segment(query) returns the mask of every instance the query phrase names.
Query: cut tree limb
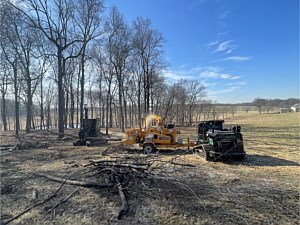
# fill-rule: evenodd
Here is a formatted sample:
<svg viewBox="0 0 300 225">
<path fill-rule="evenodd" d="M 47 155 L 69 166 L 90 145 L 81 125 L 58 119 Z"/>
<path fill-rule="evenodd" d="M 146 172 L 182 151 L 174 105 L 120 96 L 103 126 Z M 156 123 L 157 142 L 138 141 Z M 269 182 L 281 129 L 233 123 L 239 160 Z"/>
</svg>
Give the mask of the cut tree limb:
<svg viewBox="0 0 300 225">
<path fill-rule="evenodd" d="M 119 195 L 121 199 L 122 205 L 117 217 L 118 220 L 120 220 L 124 214 L 126 214 L 128 212 L 129 206 L 125 195 L 123 189 L 122 185 L 120 181 L 120 178 L 118 177 L 116 177 L 117 185 L 119 193 Z"/>
<path fill-rule="evenodd" d="M 64 182 L 67 184 L 72 185 L 80 186 L 90 188 L 112 188 L 114 185 L 110 183 L 106 184 L 101 184 L 94 182 L 88 182 L 73 180 L 69 180 L 57 177 L 52 176 L 47 174 L 41 173 L 33 173 L 34 175 L 46 178 L 53 181 L 61 183 Z"/>
<path fill-rule="evenodd" d="M 148 165 L 142 164 L 136 164 L 122 163 L 106 162 L 101 163 L 97 163 L 91 162 L 94 163 L 96 165 L 110 166 L 119 167 L 125 167 L 130 168 L 143 170 L 147 170 L 149 167 Z"/>
<path fill-rule="evenodd" d="M 193 167 L 197 167 L 195 165 L 191 164 L 185 164 L 173 162 L 170 162 L 171 164 L 180 166 Z"/>
</svg>

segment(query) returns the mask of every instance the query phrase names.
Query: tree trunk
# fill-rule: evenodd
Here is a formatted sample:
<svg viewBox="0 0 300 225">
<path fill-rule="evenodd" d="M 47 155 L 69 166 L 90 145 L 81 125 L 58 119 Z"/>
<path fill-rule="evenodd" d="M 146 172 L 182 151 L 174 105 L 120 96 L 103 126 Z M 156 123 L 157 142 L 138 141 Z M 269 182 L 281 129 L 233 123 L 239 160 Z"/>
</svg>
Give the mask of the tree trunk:
<svg viewBox="0 0 300 225">
<path fill-rule="evenodd" d="M 105 106 L 103 102 L 102 109 L 102 128 L 104 128 L 105 124 Z"/>
<path fill-rule="evenodd" d="M 80 82 L 80 76 L 81 66 L 79 65 L 78 79 L 76 80 L 78 80 L 77 85 L 77 100 L 76 104 L 77 102 L 76 106 L 77 104 L 76 115 L 76 128 L 80 127 L 79 126 L 79 98 Z"/>
<path fill-rule="evenodd" d="M 193 126 L 192 125 L 192 107 L 190 104 L 189 109 L 189 127 Z"/>
<path fill-rule="evenodd" d="M 109 82 L 107 95 L 106 102 L 106 134 L 108 134 L 109 119 L 108 115 L 109 116 L 110 99 L 110 92 L 111 86 Z"/>
<path fill-rule="evenodd" d="M 92 90 L 91 86 L 92 86 L 90 83 L 89 87 L 90 85 L 89 89 L 89 93 L 90 105 L 91 118 L 94 118 L 94 110 L 93 103 L 92 94 Z"/>
<path fill-rule="evenodd" d="M 129 127 L 132 127 L 132 106 L 130 103 L 128 107 L 129 111 Z"/>
<path fill-rule="evenodd" d="M 50 102 L 47 106 L 47 129 L 50 129 L 50 115 L 51 117 L 50 112 Z"/>
<path fill-rule="evenodd" d="M 128 118 L 127 109 L 127 103 L 125 97 L 123 98 L 124 106 L 124 127 L 127 128 L 128 126 L 128 119 L 127 116 Z M 125 133 L 125 128 L 124 131 Z"/>
<path fill-rule="evenodd" d="M 113 119 L 112 104 L 112 96 L 110 96 L 109 103 L 109 112 L 110 116 L 109 127 L 112 128 L 113 126 Z"/>
<path fill-rule="evenodd" d="M 20 126 L 19 115 L 19 110 L 18 91 L 17 80 L 18 82 L 17 75 L 17 68 L 16 63 L 13 68 L 14 78 L 14 92 L 15 108 L 15 131 L 16 137 L 19 133 Z"/>
<path fill-rule="evenodd" d="M 68 87 L 66 87 L 65 90 L 66 97 L 65 102 L 65 107 L 64 120 L 64 124 L 65 128 L 67 128 L 68 122 L 69 106 L 69 94 Z M 66 79 L 65 82 L 66 84 Z"/>
<path fill-rule="evenodd" d="M 29 126 L 33 129 L 35 129 L 35 125 L 34 116 L 32 112 L 31 122 L 32 120 L 32 126 Z"/>
<path fill-rule="evenodd" d="M 138 123 L 142 122 L 141 121 L 141 88 L 140 83 L 142 82 L 138 82 L 138 97 L 137 95 L 138 99 Z"/>
<path fill-rule="evenodd" d="M 40 130 L 44 129 L 43 128 L 44 118 L 43 106 L 44 108 L 43 103 L 43 76 L 41 76 L 41 82 L 40 86 L 41 84 L 41 88 L 40 92 L 41 90 L 40 101 L 41 101 L 40 108 Z"/>
<path fill-rule="evenodd" d="M 7 125 L 6 110 L 6 104 L 5 93 L 6 92 L 2 91 L 2 103 L 1 114 L 3 125 L 4 132 L 5 131 L 7 131 Z M 4 82 L 3 83 L 4 85 Z"/>
<path fill-rule="evenodd" d="M 70 99 L 71 97 L 70 101 L 71 99 L 70 115 L 70 119 L 69 123 L 71 128 L 74 128 L 74 121 L 75 105 L 75 101 L 74 97 L 75 98 L 73 89 L 72 84 L 72 80 L 71 78 L 70 87 Z"/>
<path fill-rule="evenodd" d="M 31 81 L 27 81 L 27 89 L 28 87 L 27 94 L 27 101 L 28 99 L 26 106 L 27 113 L 26 120 L 26 132 L 30 132 L 31 125 L 32 113 L 32 103 L 31 86 Z"/>
<path fill-rule="evenodd" d="M 122 83 L 122 91 L 123 97 L 124 111 L 124 126 L 126 129 L 128 125 L 127 114 L 127 102 L 125 97 L 125 93 L 124 88 Z M 124 131 L 122 132 L 125 132 L 125 128 Z"/>
<path fill-rule="evenodd" d="M 62 54 L 62 50 L 60 49 L 58 49 L 58 122 L 59 138 L 65 137 L 64 136 L 64 105 L 65 107 L 64 100 L 63 79 L 63 78 L 65 70 L 65 61 Z"/>
<path fill-rule="evenodd" d="M 144 85 L 143 83 L 144 91 L 144 115 L 147 115 L 147 98 L 146 83 L 146 75 L 144 72 L 143 79 Z"/>
<path fill-rule="evenodd" d="M 83 117 L 84 119 L 83 114 L 84 98 L 84 86 L 85 76 L 84 72 L 85 72 L 84 68 L 84 64 L 85 56 L 84 57 L 85 51 L 85 47 L 83 47 L 81 61 L 81 70 L 80 87 L 80 125 L 82 122 Z"/>
<path fill-rule="evenodd" d="M 120 125 L 123 133 L 124 131 L 125 133 L 124 120 L 123 106 L 122 99 L 122 83 L 121 79 L 118 80 L 119 86 L 118 84 L 119 92 L 118 90 L 119 94 L 119 99 L 120 115 L 121 116 L 120 121 L 121 122 Z"/>
</svg>

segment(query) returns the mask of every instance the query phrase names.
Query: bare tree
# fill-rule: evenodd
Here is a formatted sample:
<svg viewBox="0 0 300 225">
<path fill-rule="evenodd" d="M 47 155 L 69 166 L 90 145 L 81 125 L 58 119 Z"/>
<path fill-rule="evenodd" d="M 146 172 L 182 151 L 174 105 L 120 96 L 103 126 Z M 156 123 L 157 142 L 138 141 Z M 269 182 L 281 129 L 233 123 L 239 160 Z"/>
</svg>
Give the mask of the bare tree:
<svg viewBox="0 0 300 225">
<path fill-rule="evenodd" d="M 262 108 L 265 104 L 266 106 L 266 102 L 268 102 L 264 99 L 262 99 L 258 97 L 256 98 L 255 98 L 253 102 L 257 108 L 260 114 L 261 114 Z"/>
<path fill-rule="evenodd" d="M 189 126 L 193 125 L 192 124 L 193 111 L 196 104 L 206 96 L 205 90 L 205 86 L 200 83 L 199 81 L 195 80 L 182 80 L 178 83 L 185 88 L 185 91 L 187 95 L 187 102 L 188 112 L 189 122 Z"/>
<path fill-rule="evenodd" d="M 233 119 L 235 114 L 237 110 L 237 109 L 236 105 L 232 104 L 230 106 L 230 111 L 232 115 Z"/>
<path fill-rule="evenodd" d="M 176 85 L 174 85 L 168 88 L 165 85 L 165 90 L 163 94 L 162 102 L 164 102 L 163 106 L 162 107 L 164 111 L 162 113 L 163 117 L 163 121 L 169 120 L 170 121 L 175 117 L 170 118 L 170 112 L 174 104 L 176 93 Z M 173 112 L 173 116 L 175 115 Z"/>
<path fill-rule="evenodd" d="M 87 59 L 87 49 L 89 42 L 101 34 L 100 29 L 101 22 L 100 17 L 103 10 L 103 0 L 76 0 L 75 23 L 77 24 L 78 28 L 82 41 L 82 45 L 80 61 L 81 65 L 80 67 L 81 71 L 80 84 L 80 117 L 82 121 L 83 115 L 84 96 L 85 76 L 85 63 Z"/>
<path fill-rule="evenodd" d="M 150 112 L 150 98 L 151 88 L 153 84 L 153 75 L 163 69 L 165 66 L 163 55 L 163 49 L 164 39 L 161 33 L 157 30 L 153 28 L 149 19 L 145 19 L 138 17 L 133 24 L 133 42 L 134 54 L 138 55 L 138 60 L 141 74 L 138 76 L 142 76 L 144 96 L 144 113 L 147 114 Z"/>
<path fill-rule="evenodd" d="M 53 127 L 54 117 L 53 117 L 51 112 L 54 112 L 55 107 L 56 109 L 55 99 L 57 96 L 56 92 L 52 88 L 54 84 L 52 83 L 54 82 L 53 80 L 49 80 L 48 82 L 48 86 L 46 90 L 45 91 L 45 109 L 46 121 L 46 125 L 47 129 L 49 129 Z"/>
<path fill-rule="evenodd" d="M 7 92 L 9 83 L 9 79 L 11 71 L 8 64 L 3 55 L 3 52 L 1 52 L 1 56 L 0 71 L 0 83 L 1 101 L 1 115 L 3 127 L 4 132 L 5 131 L 7 131 L 7 117 L 6 96 Z"/>
<path fill-rule="evenodd" d="M 109 57 L 109 62 L 112 66 L 114 71 L 113 71 L 116 77 L 118 88 L 118 94 L 119 106 L 121 122 L 121 128 L 124 133 L 125 130 L 125 120 L 123 104 L 125 108 L 125 104 L 123 102 L 124 88 L 123 86 L 125 73 L 124 72 L 126 68 L 126 62 L 129 55 L 130 47 L 130 40 L 129 29 L 126 24 L 122 16 L 118 11 L 116 7 L 113 7 L 110 12 L 110 15 L 108 19 L 105 24 L 105 31 L 108 36 L 108 40 L 107 45 L 108 43 Z"/>
<path fill-rule="evenodd" d="M 75 108 L 74 110 L 75 105 L 75 101 L 74 88 L 73 86 L 75 74 L 77 66 L 76 67 L 77 60 L 73 57 L 66 61 L 66 70 L 64 78 L 65 101 L 65 105 L 64 124 L 66 129 L 68 125 L 68 117 L 70 117 L 69 122 L 70 127 L 74 128 L 74 116 Z M 72 53 L 69 54 L 72 55 Z"/>
<path fill-rule="evenodd" d="M 20 91 L 19 60 L 19 52 L 18 43 L 15 32 L 14 25 L 19 21 L 20 14 L 11 7 L 7 1 L 3 1 L 1 4 L 1 27 L 0 34 L 1 39 L 0 41 L 3 55 L 5 59 L 11 67 L 13 72 L 12 80 L 13 84 L 14 99 L 15 109 L 15 134 L 18 135 L 20 127 L 20 112 L 19 95 Z"/>
<path fill-rule="evenodd" d="M 63 83 L 63 78 L 65 74 L 65 63 L 67 58 L 64 54 L 65 50 L 73 45 L 82 43 L 82 39 L 76 34 L 75 30 L 75 25 L 73 21 L 74 15 L 74 2 L 71 0 L 51 0 L 47 1 L 33 0 L 25 0 L 18 6 L 11 4 L 20 11 L 27 17 L 30 26 L 40 31 L 56 49 L 57 69 L 58 98 L 58 119 L 59 137 L 64 137 L 64 117 L 65 105 Z"/>
<path fill-rule="evenodd" d="M 41 57 L 37 50 L 39 47 L 38 36 L 35 30 L 30 27 L 28 27 L 22 14 L 21 14 L 17 21 L 11 24 L 16 42 L 12 42 L 12 48 L 14 49 L 18 56 L 23 73 L 22 74 L 22 78 L 25 83 L 24 90 L 26 110 L 26 132 L 30 132 L 31 125 L 33 116 L 33 96 L 40 81 L 40 77 L 45 73 L 45 57 Z"/>
<path fill-rule="evenodd" d="M 37 75 L 37 79 L 39 76 L 39 82 L 38 82 L 40 87 L 39 92 L 39 97 L 38 102 L 40 109 L 40 129 L 42 130 L 45 125 L 45 120 L 44 122 L 45 117 L 44 108 L 44 87 L 45 83 L 44 81 L 45 75 L 49 68 L 49 65 L 46 65 L 49 63 L 48 58 L 46 55 L 44 55 L 37 58 L 36 57 L 36 62 L 35 71 Z"/>
<path fill-rule="evenodd" d="M 137 54 L 133 53 L 130 59 L 131 65 L 130 69 L 132 76 L 131 90 L 136 97 L 137 107 L 137 115 L 138 113 L 137 120 L 140 121 L 141 121 L 142 111 L 141 106 L 142 108 L 142 90 L 143 92 L 142 85 L 142 68 L 138 57 Z M 132 106 L 135 99 L 133 95 L 131 95 Z"/>
<path fill-rule="evenodd" d="M 98 47 L 94 49 L 94 56 L 96 61 L 99 68 L 101 78 L 103 77 L 103 78 L 106 83 L 106 89 L 107 87 L 106 94 L 106 109 L 105 116 L 106 130 L 106 134 L 108 134 L 108 128 L 111 126 L 112 122 L 112 112 L 111 108 L 112 104 L 113 81 L 114 77 L 113 68 L 108 59 L 109 59 L 109 55 L 110 53 L 109 48 L 109 44 L 106 43 L 103 47 L 103 49 L 100 49 L 102 48 L 98 46 Z M 102 81 L 102 79 L 99 79 L 99 81 Z"/>
</svg>

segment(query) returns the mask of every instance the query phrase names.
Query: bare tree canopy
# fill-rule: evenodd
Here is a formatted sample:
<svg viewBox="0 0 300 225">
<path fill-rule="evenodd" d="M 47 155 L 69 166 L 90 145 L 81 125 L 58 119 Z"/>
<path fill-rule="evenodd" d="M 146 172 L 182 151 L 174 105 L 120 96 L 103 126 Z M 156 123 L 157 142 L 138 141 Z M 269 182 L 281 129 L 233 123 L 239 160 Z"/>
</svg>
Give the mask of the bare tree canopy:
<svg viewBox="0 0 300 225">
<path fill-rule="evenodd" d="M 1 66 L 1 104 L 5 105 L 5 99 L 12 93 L 7 91 L 9 86 L 13 86 L 15 117 L 16 135 L 20 125 L 19 118 L 23 116 L 23 112 L 19 112 L 20 104 L 25 106 L 26 118 L 26 131 L 28 132 L 39 124 L 39 128 L 58 128 L 59 137 L 64 137 L 64 129 L 78 127 L 84 117 L 83 113 L 84 103 L 89 108 L 90 116 L 99 118 L 101 122 L 101 127 L 105 127 L 107 134 L 110 127 L 119 127 L 123 132 L 128 127 L 135 126 L 140 123 L 141 118 L 151 113 L 160 114 L 168 122 L 183 124 L 192 123 L 198 115 L 196 111 L 206 95 L 205 88 L 200 81 L 192 80 L 181 80 L 173 84 L 163 76 L 167 65 L 164 54 L 164 48 L 165 40 L 161 32 L 154 28 L 150 20 L 146 18 L 138 17 L 130 25 L 116 7 L 111 7 L 105 17 L 105 9 L 103 0 L 21 0 L 15 3 L 8 1 L 2 2 L 1 15 L 1 56 L 4 60 Z M 6 111 L 2 110 L 2 121 L 7 130 Z"/>
</svg>

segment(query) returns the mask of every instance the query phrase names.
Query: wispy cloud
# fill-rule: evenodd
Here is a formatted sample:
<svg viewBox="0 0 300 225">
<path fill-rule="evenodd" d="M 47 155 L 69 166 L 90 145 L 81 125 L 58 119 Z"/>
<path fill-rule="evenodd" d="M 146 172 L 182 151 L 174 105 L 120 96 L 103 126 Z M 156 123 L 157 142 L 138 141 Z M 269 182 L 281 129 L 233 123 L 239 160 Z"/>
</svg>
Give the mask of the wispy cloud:
<svg viewBox="0 0 300 225">
<path fill-rule="evenodd" d="M 227 40 L 229 41 L 224 41 L 219 43 L 217 47 L 212 53 L 221 52 L 225 52 L 223 53 L 228 54 L 230 53 L 237 48 L 237 45 L 232 44 L 233 42 L 233 40 Z"/>
<path fill-rule="evenodd" d="M 242 75 L 236 75 L 229 73 L 223 68 L 215 66 L 197 66 L 192 68 L 188 68 L 188 66 L 183 65 L 178 68 L 178 70 L 165 70 L 164 73 L 165 78 L 167 79 L 169 83 L 174 83 L 182 79 L 188 79 L 199 80 L 206 88 L 208 98 L 213 99 L 218 99 L 223 97 L 227 94 L 229 96 L 236 91 L 241 90 L 241 88 L 247 84 L 246 82 L 241 80 Z"/>
<path fill-rule="evenodd" d="M 232 61 L 239 62 L 251 60 L 253 58 L 250 56 L 232 56 L 230 57 L 229 57 L 217 60 L 215 61 Z"/>
<path fill-rule="evenodd" d="M 220 32 L 219 31 L 218 36 L 224 36 L 228 34 L 230 32 Z"/>
<path fill-rule="evenodd" d="M 241 81 L 240 82 L 230 83 L 226 84 L 229 86 L 242 86 L 247 85 L 247 82 Z"/>
<path fill-rule="evenodd" d="M 240 88 L 237 86 L 232 86 L 234 87 L 230 87 L 226 89 L 218 90 L 207 90 L 207 94 L 210 96 L 221 94 L 235 91 L 236 90 Z"/>
<path fill-rule="evenodd" d="M 233 80 L 238 79 L 242 76 L 238 76 L 226 73 L 222 73 L 223 69 L 222 69 L 218 67 L 211 66 L 204 69 L 200 74 L 201 77 L 204 78 L 210 78 L 217 79 L 219 78 L 224 79 L 228 79 Z"/>
<path fill-rule="evenodd" d="M 225 69 L 219 67 L 213 66 L 207 66 L 203 67 L 199 66 L 188 69 L 180 67 L 178 70 L 165 70 L 164 72 L 164 76 L 168 79 L 175 82 L 181 79 L 202 79 L 202 81 L 205 81 L 211 79 L 216 80 L 220 79 L 221 80 L 236 80 L 241 78 L 242 76 L 227 73 L 223 72 L 224 70 Z M 216 84 L 215 80 L 209 84 Z"/>
<path fill-rule="evenodd" d="M 187 72 L 183 71 L 182 70 L 178 71 L 165 70 L 164 73 L 164 77 L 174 82 L 178 81 L 182 79 L 191 79 L 195 78 L 193 76 L 188 74 Z"/>
<path fill-rule="evenodd" d="M 209 49 L 210 48 L 213 46 L 214 46 L 220 43 L 220 41 L 213 41 L 209 43 L 204 45 L 205 47 Z"/>
<path fill-rule="evenodd" d="M 201 83 L 206 87 L 212 87 L 218 85 L 218 83 L 216 82 L 211 82 L 213 83 L 209 82 L 208 82 L 205 81 Z"/>
</svg>

